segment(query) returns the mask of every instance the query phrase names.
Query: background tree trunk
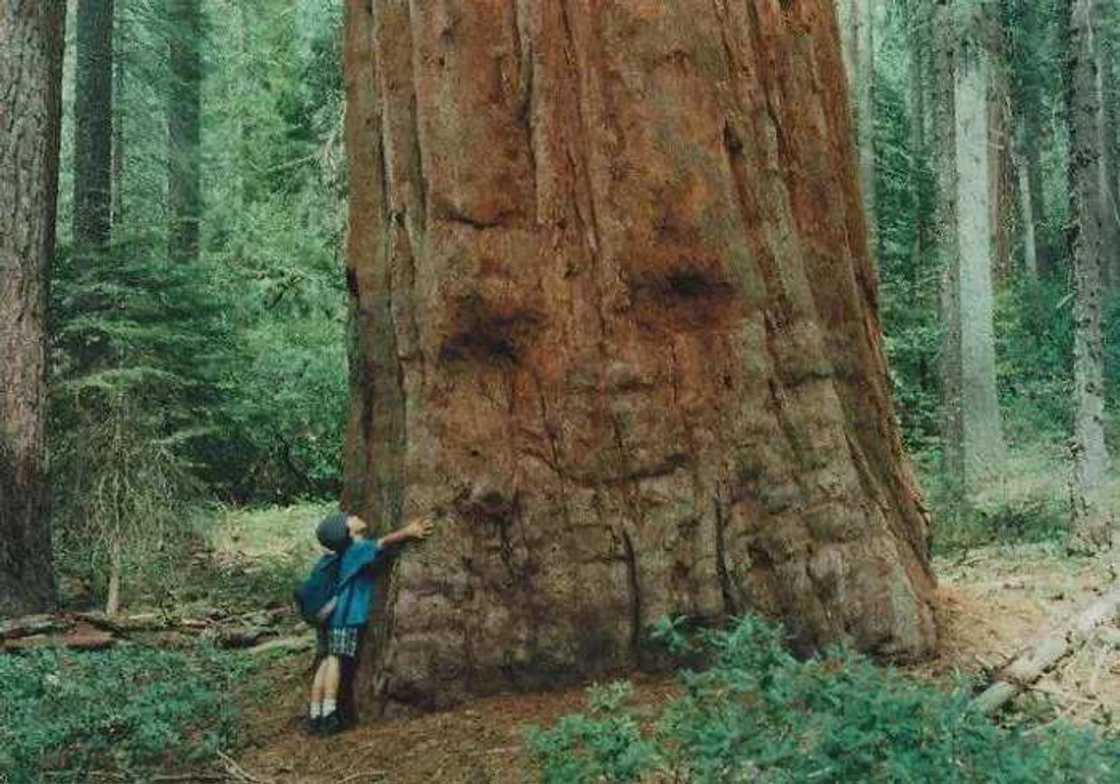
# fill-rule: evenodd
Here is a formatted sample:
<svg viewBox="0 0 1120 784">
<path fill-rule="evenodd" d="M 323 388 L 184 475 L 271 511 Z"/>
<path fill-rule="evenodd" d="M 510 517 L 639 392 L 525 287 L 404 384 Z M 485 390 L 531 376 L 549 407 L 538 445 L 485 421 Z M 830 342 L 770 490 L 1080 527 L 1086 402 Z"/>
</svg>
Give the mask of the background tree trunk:
<svg viewBox="0 0 1120 784">
<path fill-rule="evenodd" d="M 841 42 L 851 101 L 859 163 L 859 176 L 863 207 L 869 234 L 869 244 L 873 251 L 877 251 L 875 209 L 876 187 L 875 124 L 875 59 L 876 29 L 885 10 L 880 0 L 837 0 L 838 17 L 841 28 Z"/>
<path fill-rule="evenodd" d="M 1112 71 L 1116 48 L 1114 37 L 1105 25 L 1111 20 L 1098 4 L 1097 10 L 1100 14 L 1098 25 L 1098 82 L 1101 86 L 1102 138 L 1101 156 L 1102 178 L 1102 285 L 1105 292 L 1116 291 L 1120 286 L 1120 197 L 1120 186 L 1117 153 L 1117 124 L 1120 120 L 1120 91 L 1115 82 Z"/>
<path fill-rule="evenodd" d="M 1103 353 L 1101 329 L 1104 193 L 1102 154 L 1104 140 L 1101 83 L 1097 51 L 1096 10 L 1094 0 L 1068 0 L 1069 38 L 1067 95 L 1070 141 L 1071 244 L 1074 269 L 1074 374 L 1076 403 L 1074 437 L 1073 533 L 1070 546 L 1076 550 L 1096 550 L 1111 544 L 1112 524 L 1100 496 L 1109 466 L 1109 456 L 1104 439 L 1103 422 L 1104 408 Z"/>
<path fill-rule="evenodd" d="M 78 0 L 75 103 L 74 174 L 74 243 L 83 251 L 102 251 L 110 240 L 112 130 L 113 18 L 113 0 Z"/>
<path fill-rule="evenodd" d="M 965 495 L 973 492 L 1003 462 L 1005 451 L 999 406 L 996 393 L 992 267 L 994 258 L 993 201 L 990 155 L 991 128 L 990 111 L 991 64 L 985 38 L 990 20 L 983 5 L 977 6 L 963 28 L 950 3 L 938 10 L 937 53 L 936 164 L 939 174 L 938 242 L 944 268 L 942 311 L 945 328 L 942 351 L 943 443 L 947 476 Z"/>
<path fill-rule="evenodd" d="M 117 98 L 114 102 L 111 179 L 112 186 L 110 225 L 121 226 L 124 222 L 124 179 L 125 157 L 124 122 L 124 90 L 125 68 L 123 49 L 123 25 L 118 22 L 114 34 L 114 94 Z"/>
<path fill-rule="evenodd" d="M 910 166 L 911 188 L 915 195 L 913 221 L 915 236 L 910 267 L 913 277 L 912 284 L 917 290 L 918 282 L 917 277 L 930 246 L 930 218 L 920 195 L 923 172 L 930 155 L 929 89 L 928 81 L 932 64 L 932 6 L 922 0 L 909 0 L 905 10 L 908 31 L 907 40 L 909 52 L 907 61 L 908 75 L 908 99 L 911 118 L 910 144 L 911 148 L 911 162 Z"/>
<path fill-rule="evenodd" d="M 348 271 L 353 308 L 352 411 L 346 457 L 345 506 L 386 528 L 432 508 L 446 511 L 432 542 L 397 561 L 383 591 L 361 684 L 381 705 L 441 706 L 473 693 L 544 686 L 653 662 L 644 646 L 649 626 L 666 614 L 713 621 L 750 610 L 785 619 L 796 647 L 804 651 L 838 639 L 898 659 L 928 655 L 935 641 L 924 516 L 890 401 L 832 0 L 804 0 L 795 4 L 702 2 L 426 4 L 348 0 L 346 53 L 351 199 Z"/>
<path fill-rule="evenodd" d="M 169 250 L 172 260 L 178 262 L 197 262 L 199 254 L 199 226 L 201 207 L 200 111 L 201 101 L 201 12 L 198 0 L 169 0 L 171 80 L 169 108 L 168 203 L 170 218 Z"/>
<path fill-rule="evenodd" d="M 1012 279 L 1012 237 L 1009 230 L 1014 208 L 1012 180 L 1014 169 L 1011 161 L 1012 141 L 1012 122 L 1009 115 L 1010 91 L 1009 77 L 1002 25 L 995 22 L 1001 21 L 993 8 L 991 12 L 991 47 L 987 52 L 987 66 L 988 76 L 987 95 L 989 183 L 989 192 L 991 243 L 991 276 L 999 289 L 1003 287 Z"/>
<path fill-rule="evenodd" d="M 50 610 L 55 602 L 45 462 L 46 370 L 46 298 L 49 263 L 54 251 L 61 108 L 61 72 L 65 4 L 60 0 L 10 0 L 0 18 L 0 84 L 4 85 L 4 103 L 0 113 L 0 417 L 0 617 Z"/>
<path fill-rule="evenodd" d="M 1024 271 L 1029 278 L 1035 281 L 1039 280 L 1042 274 L 1037 233 L 1038 203 L 1042 196 L 1034 189 L 1031 174 L 1029 144 L 1027 133 L 1020 118 L 1014 137 L 1015 158 L 1014 162 L 1017 178 L 1017 188 L 1024 255 Z"/>
</svg>

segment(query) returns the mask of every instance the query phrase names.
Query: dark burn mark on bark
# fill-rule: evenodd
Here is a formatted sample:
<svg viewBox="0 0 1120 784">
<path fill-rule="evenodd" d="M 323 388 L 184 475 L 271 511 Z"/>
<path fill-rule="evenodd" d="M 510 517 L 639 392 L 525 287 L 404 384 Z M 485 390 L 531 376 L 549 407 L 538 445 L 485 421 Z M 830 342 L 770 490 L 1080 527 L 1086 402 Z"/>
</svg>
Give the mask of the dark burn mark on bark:
<svg viewBox="0 0 1120 784">
<path fill-rule="evenodd" d="M 724 277 L 720 260 L 703 260 L 683 259 L 666 270 L 643 274 L 630 280 L 630 287 L 636 321 L 644 327 L 671 332 L 704 329 L 729 322 L 736 317 L 735 304 L 740 301 L 738 289 Z"/>
<path fill-rule="evenodd" d="M 507 210 L 490 217 L 484 217 L 472 215 L 456 207 L 446 206 L 443 212 L 443 218 L 450 222 L 462 224 L 481 231 L 499 228 L 510 225 L 515 215 Z"/>
<path fill-rule="evenodd" d="M 532 310 L 486 303 L 478 295 L 461 298 L 451 309 L 452 332 L 442 343 L 439 356 L 442 363 L 470 362 L 487 365 L 518 365 L 524 351 L 535 336 L 541 324 L 541 316 Z"/>
<path fill-rule="evenodd" d="M 360 289 L 357 277 L 355 271 L 348 266 L 345 271 L 345 276 L 347 289 L 351 297 L 358 299 L 360 296 Z"/>
</svg>

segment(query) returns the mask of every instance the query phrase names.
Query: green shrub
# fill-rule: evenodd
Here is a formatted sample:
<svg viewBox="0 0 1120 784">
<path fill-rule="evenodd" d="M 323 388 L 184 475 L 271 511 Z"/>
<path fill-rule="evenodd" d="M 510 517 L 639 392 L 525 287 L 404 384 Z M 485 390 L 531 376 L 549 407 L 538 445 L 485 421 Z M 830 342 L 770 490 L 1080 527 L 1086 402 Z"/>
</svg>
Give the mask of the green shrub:
<svg viewBox="0 0 1120 784">
<path fill-rule="evenodd" d="M 22 656 L 0 657 L 0 779 L 12 784 L 30 784 L 44 780 L 48 771 L 54 781 L 86 782 L 90 770 L 131 770 L 174 763 L 178 768 L 203 763 L 237 739 L 238 712 L 232 697 L 234 684 L 247 672 L 247 665 L 228 654 L 203 649 L 194 655 L 139 648 L 130 648 L 90 654 L 45 649 Z"/>
<path fill-rule="evenodd" d="M 641 733 L 636 719 L 624 711 L 626 688 L 618 686 L 591 691 L 594 702 L 589 715 L 569 716 L 547 730 L 531 728 L 526 737 L 538 780 L 549 783 L 679 781 L 713 784 L 725 782 L 991 782 L 1025 784 L 1036 782 L 1112 782 L 1120 780 L 1120 744 L 1062 724 L 1038 726 L 1030 730 L 1001 728 L 969 708 L 971 693 L 960 685 L 945 692 L 892 670 L 879 668 L 866 658 L 839 649 L 809 661 L 798 661 L 785 650 L 781 628 L 748 616 L 727 630 L 699 633 L 712 666 L 703 671 L 684 671 L 680 677 L 685 694 L 670 704 L 650 731 Z M 680 628 L 663 626 L 665 636 L 680 644 Z M 624 742 L 631 745 L 629 754 L 619 751 Z"/>
</svg>

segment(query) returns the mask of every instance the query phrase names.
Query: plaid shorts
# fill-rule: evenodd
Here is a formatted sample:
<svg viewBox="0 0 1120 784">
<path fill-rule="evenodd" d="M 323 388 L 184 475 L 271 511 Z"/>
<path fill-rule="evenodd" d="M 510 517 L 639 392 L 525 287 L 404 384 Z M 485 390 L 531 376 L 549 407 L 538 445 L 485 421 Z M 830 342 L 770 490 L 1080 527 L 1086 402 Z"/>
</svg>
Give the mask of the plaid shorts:
<svg viewBox="0 0 1120 784">
<path fill-rule="evenodd" d="M 316 650 L 317 656 L 335 656 L 352 658 L 356 657 L 361 629 L 360 627 L 334 627 L 320 626 L 317 633 L 317 646 Z"/>
</svg>

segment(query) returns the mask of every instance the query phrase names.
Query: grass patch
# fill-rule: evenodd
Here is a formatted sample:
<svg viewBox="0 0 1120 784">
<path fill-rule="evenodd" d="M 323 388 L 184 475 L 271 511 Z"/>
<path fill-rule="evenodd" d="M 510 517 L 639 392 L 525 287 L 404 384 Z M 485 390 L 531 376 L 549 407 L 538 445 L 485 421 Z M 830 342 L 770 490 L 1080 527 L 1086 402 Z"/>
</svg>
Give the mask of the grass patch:
<svg viewBox="0 0 1120 784">
<path fill-rule="evenodd" d="M 1025 784 L 1059 782 L 1114 782 L 1120 779 L 1120 742 L 1060 723 L 1029 728 L 998 726 L 969 708 L 971 692 L 962 685 L 942 691 L 842 649 L 808 661 L 798 661 L 785 650 L 781 628 L 748 616 L 726 631 L 702 632 L 702 646 L 713 665 L 703 672 L 685 671 L 679 676 L 686 693 L 663 709 L 650 726 L 628 709 L 629 686 L 621 683 L 591 690 L 588 712 L 565 717 L 549 729 L 529 728 L 525 736 L 538 781 L 548 784 L 678 781 L 706 784 L 748 782 L 842 784 L 848 782 L 989 782 Z M 676 626 L 666 623 L 662 632 L 680 653 L 684 647 Z"/>
<path fill-rule="evenodd" d="M 42 781 L 85 782 L 93 771 L 112 771 L 145 780 L 144 772 L 157 768 L 189 769 L 207 764 L 219 750 L 234 747 L 239 739 L 240 714 L 234 694 L 255 665 L 242 657 L 202 648 L 192 654 L 131 647 L 95 653 L 77 653 L 50 649 L 0 659 L 0 779 L 9 784 L 31 784 Z"/>
</svg>

